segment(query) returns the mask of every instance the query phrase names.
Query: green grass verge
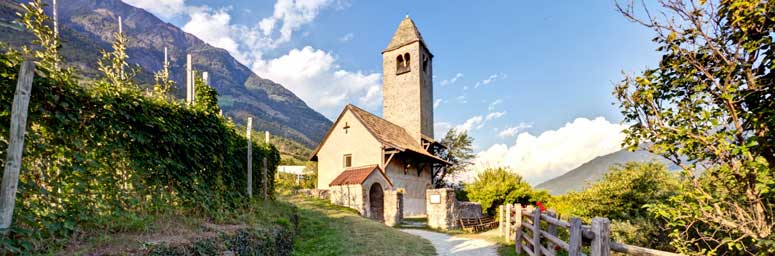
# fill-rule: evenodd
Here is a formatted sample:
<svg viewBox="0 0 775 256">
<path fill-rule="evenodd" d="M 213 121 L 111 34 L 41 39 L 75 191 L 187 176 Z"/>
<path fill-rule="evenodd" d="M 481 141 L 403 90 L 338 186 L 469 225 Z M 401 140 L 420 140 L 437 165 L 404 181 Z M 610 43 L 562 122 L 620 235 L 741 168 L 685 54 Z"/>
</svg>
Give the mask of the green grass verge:
<svg viewBox="0 0 775 256">
<path fill-rule="evenodd" d="M 300 219 L 300 230 L 295 241 L 293 255 L 431 255 L 435 255 L 435 250 L 429 241 L 417 237 L 362 217 L 354 210 L 333 205 L 326 201 L 317 199 L 297 197 L 286 197 L 281 200 L 287 200 L 297 206 Z"/>
</svg>

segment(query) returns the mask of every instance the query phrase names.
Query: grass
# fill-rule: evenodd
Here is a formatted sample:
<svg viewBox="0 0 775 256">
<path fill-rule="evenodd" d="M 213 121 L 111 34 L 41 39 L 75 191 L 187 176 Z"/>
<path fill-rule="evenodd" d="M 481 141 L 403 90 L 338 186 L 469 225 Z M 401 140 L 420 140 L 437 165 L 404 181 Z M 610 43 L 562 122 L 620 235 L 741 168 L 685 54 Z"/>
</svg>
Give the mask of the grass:
<svg viewBox="0 0 775 256">
<path fill-rule="evenodd" d="M 216 219 L 210 217 L 194 216 L 185 213 L 179 214 L 162 214 L 142 216 L 130 226 L 118 220 L 111 224 L 103 226 L 86 227 L 76 232 L 62 251 L 57 254 L 72 255 L 100 255 L 110 253 L 122 252 L 126 254 L 133 254 L 140 253 L 147 244 L 162 243 L 172 243 L 217 235 L 217 232 L 233 230 L 237 228 L 250 226 L 255 227 L 268 227 L 274 225 L 283 226 L 288 229 L 293 228 L 288 218 L 293 214 L 294 208 L 290 203 L 279 201 L 264 201 L 256 200 L 249 207 L 228 212 L 221 213 Z M 116 230 L 107 233 L 106 230 Z"/>
<path fill-rule="evenodd" d="M 297 197 L 287 197 L 283 199 L 297 206 L 300 219 L 300 230 L 294 245 L 294 255 L 423 255 L 435 255 L 435 250 L 429 241 L 417 237 L 360 216 L 355 210 L 333 205 L 326 201 L 317 199 Z"/>
</svg>

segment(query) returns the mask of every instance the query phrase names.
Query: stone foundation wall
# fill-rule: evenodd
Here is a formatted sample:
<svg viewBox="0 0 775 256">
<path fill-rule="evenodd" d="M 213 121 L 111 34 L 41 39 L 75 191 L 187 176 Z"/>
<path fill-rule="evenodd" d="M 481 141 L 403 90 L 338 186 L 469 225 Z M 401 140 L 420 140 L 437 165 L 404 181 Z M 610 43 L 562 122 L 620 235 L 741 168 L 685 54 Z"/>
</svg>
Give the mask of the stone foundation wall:
<svg viewBox="0 0 775 256">
<path fill-rule="evenodd" d="M 296 193 L 297 194 L 309 197 L 313 197 L 325 200 L 329 200 L 330 197 L 328 189 L 300 189 L 295 191 Z"/>
<path fill-rule="evenodd" d="M 384 221 L 385 225 L 390 226 L 395 226 L 401 223 L 403 216 L 403 193 L 396 190 L 390 190 L 384 192 Z"/>
<path fill-rule="evenodd" d="M 365 196 L 361 185 L 343 185 L 341 186 L 333 186 L 329 187 L 330 201 L 333 204 L 348 207 L 356 210 L 362 215 L 367 215 L 366 208 L 367 206 L 364 202 L 364 198 Z"/>
<path fill-rule="evenodd" d="M 458 204 L 455 195 L 454 190 L 450 188 L 443 188 L 439 189 L 429 189 L 426 193 L 426 206 L 428 226 L 432 228 L 447 230 L 455 229 L 459 227 L 458 222 Z"/>
</svg>

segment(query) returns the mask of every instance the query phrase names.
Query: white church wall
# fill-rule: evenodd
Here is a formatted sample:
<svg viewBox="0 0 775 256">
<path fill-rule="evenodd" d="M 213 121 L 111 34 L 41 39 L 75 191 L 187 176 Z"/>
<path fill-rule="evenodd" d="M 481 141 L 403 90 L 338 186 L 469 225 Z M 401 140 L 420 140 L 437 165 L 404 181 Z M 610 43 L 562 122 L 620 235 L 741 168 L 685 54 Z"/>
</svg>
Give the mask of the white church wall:
<svg viewBox="0 0 775 256">
<path fill-rule="evenodd" d="M 345 154 L 352 154 L 352 166 L 355 167 L 368 165 L 379 164 L 381 160 L 381 145 L 370 133 L 356 118 L 351 112 L 347 111 L 342 117 L 326 140 L 318 153 L 318 189 L 328 189 L 331 181 L 344 171 L 343 158 Z M 349 126 L 346 133 L 344 129 L 345 125 Z"/>
<path fill-rule="evenodd" d="M 405 174 L 404 171 L 404 167 L 406 163 L 401 157 L 394 157 L 391 161 L 387 168 L 387 174 L 396 189 L 404 189 L 403 200 L 403 215 L 406 217 L 426 216 L 426 211 L 425 194 L 427 189 L 431 187 L 430 167 L 425 166 L 418 177 L 416 165 L 407 169 Z"/>
</svg>

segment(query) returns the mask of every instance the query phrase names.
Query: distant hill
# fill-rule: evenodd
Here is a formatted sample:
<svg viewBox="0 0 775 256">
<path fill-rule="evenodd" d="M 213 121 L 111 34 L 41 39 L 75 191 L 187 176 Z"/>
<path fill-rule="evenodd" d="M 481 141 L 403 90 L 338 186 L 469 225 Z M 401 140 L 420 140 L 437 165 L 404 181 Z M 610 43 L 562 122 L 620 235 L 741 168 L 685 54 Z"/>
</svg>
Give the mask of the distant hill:
<svg viewBox="0 0 775 256">
<path fill-rule="evenodd" d="M 291 139 L 309 148 L 315 147 L 325 134 L 333 122 L 308 106 L 294 94 L 279 84 L 258 76 L 234 58 L 225 50 L 211 46 L 194 36 L 169 23 L 164 22 L 145 10 L 128 5 L 119 0 L 69 0 L 60 2 L 59 10 L 60 22 L 60 32 L 63 44 L 61 51 L 67 65 L 74 67 L 84 76 L 82 80 L 87 81 L 97 75 L 97 61 L 100 56 L 99 50 L 109 50 L 117 24 L 118 16 L 123 16 L 124 30 L 129 39 L 127 52 L 130 57 L 129 62 L 140 65 L 144 70 L 137 77 L 138 82 L 148 85 L 152 84 L 153 72 L 162 69 L 163 53 L 164 47 L 168 47 L 171 64 L 171 77 L 176 83 L 175 95 L 180 98 L 185 92 L 185 65 L 187 52 L 193 54 L 193 69 L 209 72 L 211 85 L 220 93 L 219 102 L 225 114 L 236 122 L 244 125 L 248 116 L 254 117 L 253 127 L 257 130 L 267 130 L 274 134 Z M 17 3 L 28 1 L 0 0 L 0 40 L 16 47 L 27 44 L 32 40 L 32 35 L 24 31 L 21 25 L 14 21 L 19 17 L 15 13 L 21 11 Z M 51 0 L 45 1 L 50 4 Z"/>
<path fill-rule="evenodd" d="M 598 181 L 608 172 L 610 167 L 617 164 L 621 164 L 632 161 L 645 161 L 656 160 L 666 164 L 669 170 L 676 170 L 680 168 L 661 156 L 645 151 L 639 151 L 631 152 L 626 150 L 622 150 L 614 153 L 598 157 L 574 169 L 569 171 L 562 175 L 535 186 L 539 189 L 546 189 L 553 195 L 559 195 L 574 191 L 580 191 L 587 187 L 587 183 Z"/>
</svg>

